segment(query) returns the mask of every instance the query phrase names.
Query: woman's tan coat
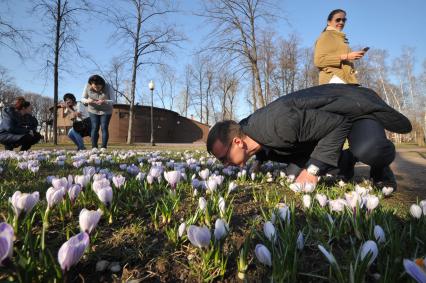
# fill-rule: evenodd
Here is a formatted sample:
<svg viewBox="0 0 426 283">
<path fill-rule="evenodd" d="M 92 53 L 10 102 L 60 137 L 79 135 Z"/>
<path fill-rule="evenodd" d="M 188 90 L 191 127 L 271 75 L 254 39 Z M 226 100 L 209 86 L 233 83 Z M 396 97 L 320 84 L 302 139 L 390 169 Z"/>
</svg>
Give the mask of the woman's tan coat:
<svg viewBox="0 0 426 283">
<path fill-rule="evenodd" d="M 314 61 L 315 66 L 319 68 L 320 71 L 319 76 L 319 85 L 329 83 L 330 79 L 335 75 L 347 83 L 352 84 L 359 84 L 355 75 L 355 72 L 353 62 L 346 60 L 341 61 L 340 56 L 352 52 L 344 33 L 336 30 L 328 29 L 321 33 L 315 44 Z"/>
</svg>

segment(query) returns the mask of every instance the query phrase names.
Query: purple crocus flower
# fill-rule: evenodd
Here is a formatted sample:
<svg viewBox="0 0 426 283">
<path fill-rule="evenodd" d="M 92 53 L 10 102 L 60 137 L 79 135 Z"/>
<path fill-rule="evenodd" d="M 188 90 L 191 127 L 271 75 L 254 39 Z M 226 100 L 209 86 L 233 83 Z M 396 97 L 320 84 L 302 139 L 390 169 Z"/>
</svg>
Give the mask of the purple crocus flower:
<svg viewBox="0 0 426 283">
<path fill-rule="evenodd" d="M 208 247 L 210 243 L 211 238 L 211 234 L 209 229 L 206 227 L 199 227 L 194 225 L 190 225 L 187 232 L 188 238 L 193 245 L 199 248 Z"/>
<path fill-rule="evenodd" d="M 38 202 L 39 200 L 39 192 L 33 192 L 32 194 L 24 193 L 19 192 L 21 191 L 16 191 L 9 200 L 11 203 L 16 216 L 19 217 L 20 213 L 23 211 L 29 213 Z"/>
<path fill-rule="evenodd" d="M 66 242 L 62 245 L 58 252 L 58 261 L 63 271 L 68 271 L 73 265 L 77 264 L 80 259 L 83 255 L 85 250 L 89 244 L 89 236 L 86 232 L 82 232 L 72 237 Z"/>
<path fill-rule="evenodd" d="M 7 258 L 8 258 L 12 257 L 13 253 L 13 244 L 14 232 L 12 227 L 7 223 L 3 222 L 1 223 L 0 224 L 0 266 L 2 266 L 3 261 Z"/>
<path fill-rule="evenodd" d="M 403 263 L 406 272 L 414 279 L 418 282 L 421 283 L 426 283 L 426 275 L 425 268 L 424 259 L 417 260 L 415 262 L 404 258 Z M 416 262 L 418 262 L 423 266 L 419 266 Z"/>
<path fill-rule="evenodd" d="M 88 174 L 84 175 L 77 175 L 74 177 L 74 181 L 75 183 L 80 185 L 82 188 L 87 186 L 87 185 L 90 181 L 91 176 Z"/>
</svg>

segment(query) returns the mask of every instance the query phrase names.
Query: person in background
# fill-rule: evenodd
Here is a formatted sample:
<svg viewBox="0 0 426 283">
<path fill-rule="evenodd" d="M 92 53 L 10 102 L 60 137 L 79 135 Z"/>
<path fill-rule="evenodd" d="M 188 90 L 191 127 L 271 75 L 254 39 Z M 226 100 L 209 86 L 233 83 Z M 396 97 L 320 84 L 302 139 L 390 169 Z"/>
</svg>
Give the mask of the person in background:
<svg viewBox="0 0 426 283">
<path fill-rule="evenodd" d="M 60 107 L 65 108 L 64 115 L 70 119 L 73 123 L 73 127 L 68 131 L 68 136 L 74 143 L 77 147 L 78 150 L 85 150 L 83 136 L 90 136 L 91 132 L 91 121 L 87 110 L 83 103 L 77 101 L 75 96 L 70 93 L 66 93 L 63 97 L 63 101 L 60 105 Z"/>
<path fill-rule="evenodd" d="M 20 150 L 23 151 L 29 150 L 31 146 L 39 142 L 41 135 L 36 130 L 38 123 L 35 126 L 33 115 L 30 122 L 27 126 L 23 116 L 31 115 L 32 108 L 30 102 L 26 101 L 24 97 L 17 97 L 13 106 L 6 107 L 3 112 L 3 118 L 0 124 L 0 143 L 4 145 L 6 150 L 12 150 L 17 147 L 21 146 Z"/>
<path fill-rule="evenodd" d="M 368 49 L 368 48 L 358 51 L 352 51 L 348 43 L 345 33 L 342 32 L 345 26 L 347 20 L 345 11 L 340 9 L 332 10 L 327 19 L 327 25 L 315 43 L 314 58 L 314 64 L 319 70 L 319 84 L 336 83 L 358 84 L 353 61 L 362 58 Z"/>
<path fill-rule="evenodd" d="M 91 131 L 91 136 L 92 148 L 98 148 L 99 131 L 100 127 L 102 131 L 102 148 L 106 149 L 108 144 L 109 134 L 108 129 L 110 120 L 112 115 L 113 105 L 115 99 L 115 93 L 110 85 L 106 83 L 102 77 L 98 75 L 91 75 L 84 89 L 81 101 L 85 104 L 88 104 L 88 110 L 92 128 Z"/>
<path fill-rule="evenodd" d="M 389 166 L 395 158 L 395 148 L 392 142 L 386 138 L 385 129 L 398 133 L 409 133 L 412 129 L 411 123 L 405 116 L 389 106 L 372 89 L 346 84 L 327 84 L 298 91 L 281 97 L 255 112 L 238 123 L 230 120 L 216 123 L 210 130 L 207 140 L 207 151 L 212 154 L 225 165 L 236 165 L 243 166 L 251 156 L 255 156 L 260 162 L 268 160 L 295 164 L 301 169 L 296 176 L 296 183 L 303 185 L 309 183 L 316 185 L 319 176 L 340 168 L 339 174 L 349 180 L 353 177 L 355 162 L 360 161 L 370 166 L 370 175 L 376 188 L 391 187 L 396 191 L 397 185 L 395 177 Z M 342 147 L 346 137 L 349 141 L 348 155 L 344 159 Z"/>
</svg>

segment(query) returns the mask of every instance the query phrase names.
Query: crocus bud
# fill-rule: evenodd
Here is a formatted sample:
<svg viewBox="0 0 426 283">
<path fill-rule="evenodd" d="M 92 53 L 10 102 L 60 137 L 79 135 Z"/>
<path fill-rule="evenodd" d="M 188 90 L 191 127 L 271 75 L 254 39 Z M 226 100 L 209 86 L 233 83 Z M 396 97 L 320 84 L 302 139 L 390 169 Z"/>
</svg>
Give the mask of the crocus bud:
<svg viewBox="0 0 426 283">
<path fill-rule="evenodd" d="M 61 178 L 53 178 L 52 181 L 52 185 L 55 189 L 66 188 L 68 187 L 68 182 L 67 178 L 63 177 Z"/>
<path fill-rule="evenodd" d="M 225 237 L 229 230 L 227 223 L 223 220 L 221 219 L 217 219 L 215 223 L 214 238 L 218 241 Z"/>
<path fill-rule="evenodd" d="M 370 240 L 369 240 L 362 245 L 360 254 L 361 260 L 365 260 L 363 259 L 369 254 L 371 254 L 368 264 L 369 267 L 374 261 L 378 255 L 378 249 L 377 245 L 374 241 Z"/>
<path fill-rule="evenodd" d="M 39 200 L 39 192 L 33 192 L 32 194 L 24 193 L 19 192 L 21 191 L 16 191 L 9 200 L 11 203 L 16 216 L 19 217 L 20 213 L 24 210 L 28 214 L 38 202 Z"/>
<path fill-rule="evenodd" d="M 58 252 L 58 261 L 63 271 L 68 271 L 73 265 L 77 264 L 80 259 L 84 253 L 85 249 L 89 246 L 89 236 L 86 232 L 82 232 L 72 237 L 66 242 L 61 246 Z"/>
<path fill-rule="evenodd" d="M 221 215 L 224 215 L 226 211 L 226 205 L 225 201 L 223 197 L 220 197 L 218 203 L 219 210 Z"/>
<path fill-rule="evenodd" d="M 102 215 L 103 214 L 101 209 L 96 210 L 88 210 L 84 208 L 85 209 L 82 209 L 79 215 L 79 223 L 81 231 L 89 234 L 94 230 L 98 223 Z"/>
<path fill-rule="evenodd" d="M 80 185 L 82 187 L 86 187 L 87 185 L 90 181 L 91 176 L 89 175 L 77 175 L 76 177 L 75 175 L 74 181 L 75 183 Z"/>
<path fill-rule="evenodd" d="M 334 256 L 329 252 L 321 245 L 318 245 L 319 250 L 320 250 L 327 259 L 328 260 L 330 264 L 335 265 L 333 264 L 337 264 L 337 262 Z"/>
<path fill-rule="evenodd" d="M 304 244 L 304 237 L 302 232 L 300 231 L 299 230 L 298 237 L 296 243 L 296 245 L 298 250 L 303 250 Z"/>
<path fill-rule="evenodd" d="M 81 192 L 82 188 L 79 184 L 74 184 L 68 191 L 68 195 L 71 203 L 74 203 L 80 192 Z"/>
<path fill-rule="evenodd" d="M 410 208 L 410 213 L 414 218 L 419 219 L 422 215 L 422 209 L 419 205 L 415 204 L 412 204 Z"/>
<path fill-rule="evenodd" d="M 275 241 L 276 233 L 276 231 L 274 226 L 271 221 L 266 221 L 263 227 L 264 234 L 267 238 L 268 240 L 272 242 Z"/>
<path fill-rule="evenodd" d="M 311 205 L 311 196 L 309 195 L 303 195 L 303 204 L 305 208 L 309 208 Z"/>
<path fill-rule="evenodd" d="M 271 254 L 267 247 L 261 244 L 257 244 L 255 248 L 255 254 L 258 260 L 263 264 L 268 266 L 272 266 L 272 261 Z"/>
<path fill-rule="evenodd" d="M 94 190 L 98 197 L 101 202 L 108 206 L 111 204 L 113 197 L 113 192 L 111 187 L 109 186 L 105 187 L 102 187 L 95 190 Z"/>
<path fill-rule="evenodd" d="M 285 204 L 283 203 L 279 203 L 278 205 L 277 203 L 278 210 L 278 214 L 281 219 L 286 222 L 289 222 L 290 220 L 290 211 L 289 207 Z"/>
<path fill-rule="evenodd" d="M 2 266 L 3 261 L 8 258 L 11 258 L 13 254 L 13 245 L 14 231 L 12 227 L 8 223 L 4 222 L 3 222 L 1 223 L 0 224 L 0 266 Z"/>
<path fill-rule="evenodd" d="M 232 192 L 237 188 L 237 184 L 234 182 L 230 182 L 228 188 L 228 194 Z"/>
<path fill-rule="evenodd" d="M 182 223 L 181 223 L 178 229 L 178 236 L 181 237 L 183 236 L 186 229 L 186 223 L 184 222 Z"/>
<path fill-rule="evenodd" d="M 53 206 L 62 201 L 66 192 L 66 188 L 62 187 L 58 189 L 51 187 L 46 191 L 46 197 L 48 205 L 49 208 L 53 207 Z"/>
<path fill-rule="evenodd" d="M 201 211 L 205 211 L 205 210 L 207 206 L 207 202 L 205 198 L 204 197 L 200 197 L 199 200 L 199 208 Z"/>
<path fill-rule="evenodd" d="M 199 248 L 208 247 L 210 243 L 211 236 L 210 231 L 207 227 L 199 227 L 194 225 L 190 225 L 187 232 L 188 238 L 193 245 Z"/>
<path fill-rule="evenodd" d="M 381 226 L 377 225 L 375 225 L 374 230 L 374 234 L 375 238 L 378 243 L 384 243 L 386 240 L 385 233 Z"/>
</svg>

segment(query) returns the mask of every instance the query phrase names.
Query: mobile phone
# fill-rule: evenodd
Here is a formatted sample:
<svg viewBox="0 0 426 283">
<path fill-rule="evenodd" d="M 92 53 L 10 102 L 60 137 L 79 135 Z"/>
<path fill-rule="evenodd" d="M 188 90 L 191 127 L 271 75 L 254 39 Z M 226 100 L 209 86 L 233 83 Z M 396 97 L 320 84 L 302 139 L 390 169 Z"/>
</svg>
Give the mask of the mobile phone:
<svg viewBox="0 0 426 283">
<path fill-rule="evenodd" d="M 367 52 L 370 48 L 371 47 L 366 47 L 362 49 L 362 51 Z"/>
</svg>

